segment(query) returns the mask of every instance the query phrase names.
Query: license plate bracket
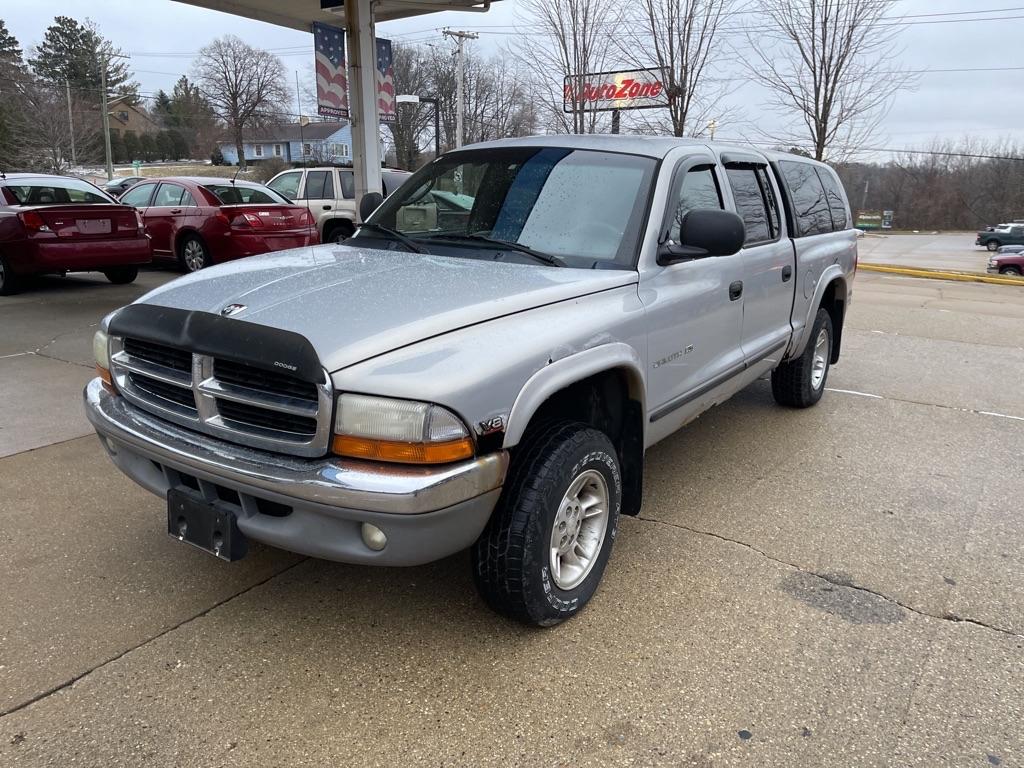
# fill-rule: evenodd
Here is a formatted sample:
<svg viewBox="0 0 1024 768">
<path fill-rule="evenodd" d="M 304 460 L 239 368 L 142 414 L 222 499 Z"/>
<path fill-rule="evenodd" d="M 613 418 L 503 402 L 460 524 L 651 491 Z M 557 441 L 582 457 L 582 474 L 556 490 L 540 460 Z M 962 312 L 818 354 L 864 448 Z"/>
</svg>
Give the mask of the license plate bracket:
<svg viewBox="0 0 1024 768">
<path fill-rule="evenodd" d="M 246 555 L 248 542 L 238 527 L 236 514 L 226 505 L 216 501 L 207 501 L 198 494 L 178 488 L 170 488 L 167 493 L 168 529 L 169 535 L 228 562 L 239 560 Z"/>
<path fill-rule="evenodd" d="M 108 219 L 79 219 L 76 223 L 78 230 L 83 234 L 110 234 L 112 231 L 112 222 Z"/>
</svg>

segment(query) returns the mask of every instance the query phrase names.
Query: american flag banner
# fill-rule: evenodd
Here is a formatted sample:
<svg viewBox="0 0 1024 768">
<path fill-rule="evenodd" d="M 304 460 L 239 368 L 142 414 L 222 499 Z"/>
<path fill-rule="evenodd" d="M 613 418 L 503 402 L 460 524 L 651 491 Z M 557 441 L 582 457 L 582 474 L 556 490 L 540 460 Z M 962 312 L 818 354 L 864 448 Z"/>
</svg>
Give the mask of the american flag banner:
<svg viewBox="0 0 1024 768">
<path fill-rule="evenodd" d="M 397 105 L 394 78 L 392 46 L 391 40 L 376 38 L 376 49 L 377 71 L 376 76 L 378 109 L 381 122 L 395 122 Z"/>
<path fill-rule="evenodd" d="M 313 27 L 315 50 L 315 68 L 316 72 L 318 115 L 340 118 L 349 118 L 349 104 L 347 74 L 346 70 L 344 33 L 342 29 L 322 23 L 316 22 Z"/>
</svg>

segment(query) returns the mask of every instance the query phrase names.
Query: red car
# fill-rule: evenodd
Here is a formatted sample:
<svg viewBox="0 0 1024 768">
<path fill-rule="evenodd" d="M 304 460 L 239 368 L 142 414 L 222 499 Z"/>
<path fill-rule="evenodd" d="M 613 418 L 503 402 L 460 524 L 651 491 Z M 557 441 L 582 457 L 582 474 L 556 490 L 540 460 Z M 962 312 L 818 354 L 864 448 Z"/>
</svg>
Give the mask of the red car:
<svg viewBox="0 0 1024 768">
<path fill-rule="evenodd" d="M 151 240 L 155 257 L 177 260 L 183 269 L 192 272 L 212 264 L 258 254 L 318 244 L 319 240 L 314 220 L 305 206 L 295 205 L 270 188 L 252 183 L 228 179 L 175 177 L 150 180 L 135 185 L 121 197 L 121 202 L 139 210 Z"/>
<path fill-rule="evenodd" d="M 151 246 L 141 218 L 133 208 L 120 203 L 97 187 L 79 179 L 49 175 L 0 173 L 0 296 L 18 292 L 25 276 L 46 273 L 61 274 L 74 271 L 101 271 L 114 284 L 130 283 L 137 277 L 139 265 L 149 263 L 152 258 Z"/>
</svg>

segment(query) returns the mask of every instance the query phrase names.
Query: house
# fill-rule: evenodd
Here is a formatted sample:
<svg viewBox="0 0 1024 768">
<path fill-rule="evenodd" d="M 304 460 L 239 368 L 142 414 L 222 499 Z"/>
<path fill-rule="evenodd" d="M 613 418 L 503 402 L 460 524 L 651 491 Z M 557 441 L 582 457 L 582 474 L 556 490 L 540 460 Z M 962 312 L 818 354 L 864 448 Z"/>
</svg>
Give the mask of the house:
<svg viewBox="0 0 1024 768">
<path fill-rule="evenodd" d="M 108 103 L 109 124 L 111 132 L 122 135 L 127 132 L 133 132 L 138 136 L 145 134 L 156 134 L 161 130 L 159 125 L 143 110 L 131 103 L 129 96 L 121 96 L 111 99 Z"/>
<path fill-rule="evenodd" d="M 352 163 L 351 149 L 352 141 L 351 125 L 346 121 L 331 121 L 327 122 L 304 122 L 262 127 L 243 132 L 243 151 L 247 163 L 257 163 L 275 158 L 290 163 L 308 162 L 337 164 Z M 219 147 L 225 161 L 229 164 L 238 164 L 238 154 L 234 141 L 227 139 L 220 142 Z"/>
</svg>

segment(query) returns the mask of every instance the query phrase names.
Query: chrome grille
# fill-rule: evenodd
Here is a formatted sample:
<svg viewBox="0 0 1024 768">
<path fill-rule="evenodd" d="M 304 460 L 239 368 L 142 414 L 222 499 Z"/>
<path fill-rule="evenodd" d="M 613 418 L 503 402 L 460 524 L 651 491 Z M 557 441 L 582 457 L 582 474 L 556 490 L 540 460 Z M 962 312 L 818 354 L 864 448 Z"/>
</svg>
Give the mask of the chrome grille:
<svg viewBox="0 0 1024 768">
<path fill-rule="evenodd" d="M 322 384 L 314 384 L 290 375 L 172 347 L 141 339 L 111 337 L 111 371 L 119 390 L 135 405 L 178 424 L 244 445 L 302 456 L 317 456 L 326 453 L 329 441 L 333 401 L 330 379 L 324 371 Z"/>
</svg>

